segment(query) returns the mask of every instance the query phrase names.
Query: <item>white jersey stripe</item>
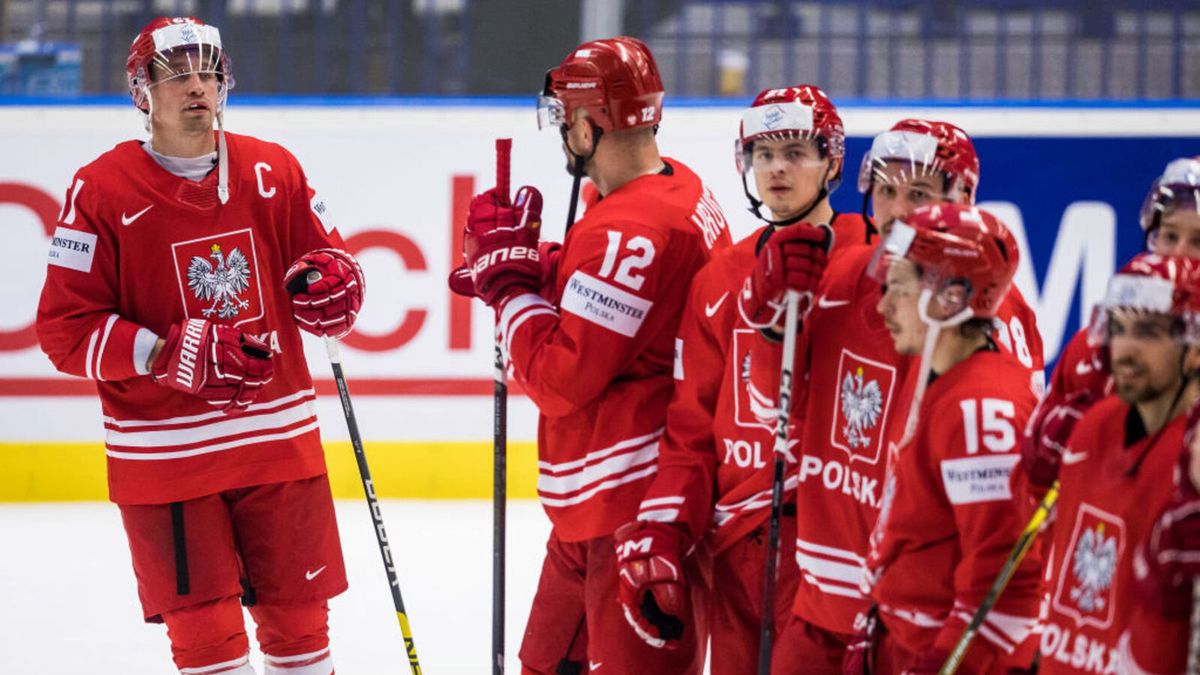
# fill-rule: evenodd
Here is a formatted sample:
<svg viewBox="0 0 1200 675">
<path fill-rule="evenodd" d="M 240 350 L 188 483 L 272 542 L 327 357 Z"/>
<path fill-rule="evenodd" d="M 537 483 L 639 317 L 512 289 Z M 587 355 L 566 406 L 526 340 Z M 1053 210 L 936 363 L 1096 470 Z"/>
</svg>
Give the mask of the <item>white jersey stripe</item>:
<svg viewBox="0 0 1200 675">
<path fill-rule="evenodd" d="M 102 382 L 104 379 L 101 372 L 101 364 L 103 363 L 104 355 L 111 332 L 118 318 L 117 314 L 111 314 L 106 322 L 95 358 L 95 379 Z"/>
<path fill-rule="evenodd" d="M 283 440 L 296 437 L 317 429 L 318 425 L 314 416 L 311 422 L 295 429 L 277 433 L 271 433 L 251 436 L 233 441 L 180 451 L 148 452 L 126 452 L 118 451 L 108 448 L 105 454 L 115 459 L 147 461 L 158 461 L 190 457 L 222 451 L 238 447 L 279 440 Z"/>
<path fill-rule="evenodd" d="M 599 493 L 643 478 L 654 474 L 657 470 L 657 463 L 652 463 L 647 467 L 621 477 L 607 480 L 583 493 L 569 498 L 561 499 L 545 497 L 540 495 L 540 499 L 543 505 L 549 507 L 564 507 L 582 503 Z"/>
<path fill-rule="evenodd" d="M 186 425 L 211 420 L 226 420 L 230 419 L 229 415 L 219 411 L 207 413 L 155 420 L 118 420 L 107 415 L 104 419 L 104 423 L 107 428 L 125 429 L 148 427 Z M 305 389 L 286 396 L 271 400 L 252 404 L 238 418 L 247 419 L 258 412 L 278 407 L 306 398 L 311 398 L 315 400 L 315 391 L 311 389 Z"/>
<path fill-rule="evenodd" d="M 647 510 L 639 512 L 637 520 L 641 521 L 658 522 L 674 522 L 678 521 L 680 510 L 676 508 L 665 509 Z"/>
<path fill-rule="evenodd" d="M 681 496 L 673 496 L 669 497 L 642 500 L 640 508 L 644 509 L 655 506 L 683 504 L 685 502 L 685 498 Z"/>
<path fill-rule="evenodd" d="M 865 566 L 865 558 L 849 550 L 822 545 L 796 538 L 796 548 L 799 550 L 804 550 L 810 553 L 845 559 L 858 564 L 860 566 Z"/>
<path fill-rule="evenodd" d="M 827 594 L 840 596 L 858 600 L 863 599 L 863 594 L 857 586 L 851 587 L 838 585 L 833 583 L 825 583 L 814 577 L 808 574 L 803 574 L 805 581 L 814 586 L 819 590 Z"/>
<path fill-rule="evenodd" d="M 249 432 L 282 428 L 316 416 L 315 407 L 311 401 L 302 401 L 272 413 L 249 416 L 225 417 L 225 419 L 200 426 L 178 429 L 169 429 L 138 431 L 122 431 L 118 429 L 108 429 L 105 442 L 112 446 L 135 448 L 157 448 L 201 443 Z"/>
<path fill-rule="evenodd" d="M 822 579 L 857 585 L 864 575 L 864 568 L 860 565 L 833 561 L 815 557 L 797 549 L 795 556 L 796 561 L 801 570 L 811 573 L 815 577 Z"/>
<path fill-rule="evenodd" d="M 594 463 L 608 456 L 635 446 L 643 446 L 650 441 L 659 438 L 663 433 L 663 427 L 649 434 L 621 441 L 611 446 L 590 452 L 583 459 L 554 464 L 544 461 L 539 461 L 539 472 L 544 474 L 548 473 L 552 474 L 565 473 L 585 466 L 590 463 Z"/>
<path fill-rule="evenodd" d="M 645 446 L 620 454 L 613 455 L 598 463 L 588 465 L 579 470 L 560 476 L 550 475 L 544 472 L 539 475 L 538 482 L 539 493 L 558 495 L 567 495 L 583 489 L 596 482 L 625 472 L 636 466 L 655 461 L 658 456 L 659 441 L 655 440 Z"/>
<path fill-rule="evenodd" d="M 99 336 L 100 329 L 98 326 L 91 334 L 85 360 L 85 374 L 88 379 L 96 379 L 95 370 L 93 366 L 93 361 L 95 354 L 95 350 Z"/>
</svg>

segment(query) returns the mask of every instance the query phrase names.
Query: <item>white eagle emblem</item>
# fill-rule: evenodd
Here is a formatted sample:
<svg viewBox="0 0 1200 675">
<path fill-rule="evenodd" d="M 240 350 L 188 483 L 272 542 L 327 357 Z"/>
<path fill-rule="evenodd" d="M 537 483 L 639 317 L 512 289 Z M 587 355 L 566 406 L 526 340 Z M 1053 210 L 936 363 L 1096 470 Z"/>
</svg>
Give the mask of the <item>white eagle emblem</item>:
<svg viewBox="0 0 1200 675">
<path fill-rule="evenodd" d="M 841 391 L 841 399 L 842 413 L 846 421 L 842 431 L 851 448 L 864 448 L 871 444 L 871 439 L 864 433 L 878 424 L 882 412 L 883 396 L 878 380 L 871 380 L 864 383 L 863 370 L 860 366 L 854 374 L 847 372 L 843 380 Z"/>
<path fill-rule="evenodd" d="M 1078 542 L 1073 558 L 1073 573 L 1079 585 L 1070 589 L 1071 598 L 1084 612 L 1100 612 L 1105 610 L 1106 600 L 1104 593 L 1112 584 L 1117 560 L 1117 542 L 1115 536 L 1105 537 L 1105 523 L 1099 523 L 1095 529 L 1085 529 Z"/>
<path fill-rule="evenodd" d="M 219 244 L 213 244 L 209 257 L 216 261 L 215 267 L 207 260 L 199 256 L 193 256 L 187 268 L 188 286 L 198 300 L 206 302 L 211 301 L 212 305 L 202 311 L 203 316 L 209 317 L 216 313 L 218 318 L 225 319 L 237 316 L 241 310 L 249 307 L 249 302 L 241 299 L 240 295 L 248 289 L 251 273 L 249 261 L 237 246 L 225 257 Z"/>
</svg>

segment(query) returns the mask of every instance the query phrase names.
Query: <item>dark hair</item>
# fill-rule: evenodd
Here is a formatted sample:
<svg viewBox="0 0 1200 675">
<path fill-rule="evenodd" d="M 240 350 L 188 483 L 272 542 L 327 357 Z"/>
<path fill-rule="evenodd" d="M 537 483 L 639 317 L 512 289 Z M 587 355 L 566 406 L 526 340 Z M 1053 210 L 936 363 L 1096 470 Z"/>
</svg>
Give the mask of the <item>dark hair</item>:
<svg viewBox="0 0 1200 675">
<path fill-rule="evenodd" d="M 984 337 L 989 337 L 995 328 L 993 318 L 975 318 L 969 319 L 957 327 L 960 336 L 965 338 Z"/>
</svg>

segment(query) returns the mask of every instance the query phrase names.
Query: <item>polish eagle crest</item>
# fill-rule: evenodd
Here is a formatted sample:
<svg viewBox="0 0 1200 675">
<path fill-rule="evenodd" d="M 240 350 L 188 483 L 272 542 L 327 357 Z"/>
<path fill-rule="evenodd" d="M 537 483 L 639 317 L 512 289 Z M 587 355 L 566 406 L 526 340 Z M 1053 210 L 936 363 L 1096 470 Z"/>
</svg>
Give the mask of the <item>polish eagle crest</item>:
<svg viewBox="0 0 1200 675">
<path fill-rule="evenodd" d="M 883 396 L 878 380 L 864 381 L 863 368 L 859 367 L 854 373 L 847 372 L 843 380 L 841 390 L 841 401 L 842 413 L 846 423 L 842 430 L 851 448 L 865 448 L 871 443 L 871 439 L 865 433 L 877 425 L 882 414 Z"/>
<path fill-rule="evenodd" d="M 1105 536 L 1105 523 L 1098 523 L 1095 529 L 1087 528 L 1082 532 L 1074 553 L 1072 571 L 1079 584 L 1070 590 L 1070 598 L 1085 612 L 1103 612 L 1106 608 L 1106 590 L 1112 585 L 1117 561 L 1117 536 Z"/>
<path fill-rule="evenodd" d="M 193 256 L 188 265 L 187 274 L 188 286 L 199 301 L 212 303 L 208 308 L 202 310 L 203 316 L 208 317 L 215 315 L 221 319 L 236 317 L 240 311 L 249 307 L 249 302 L 239 297 L 248 289 L 251 273 L 249 261 L 238 247 L 233 248 L 226 257 L 219 244 L 213 244 L 209 256 L 215 264 L 200 256 Z"/>
</svg>

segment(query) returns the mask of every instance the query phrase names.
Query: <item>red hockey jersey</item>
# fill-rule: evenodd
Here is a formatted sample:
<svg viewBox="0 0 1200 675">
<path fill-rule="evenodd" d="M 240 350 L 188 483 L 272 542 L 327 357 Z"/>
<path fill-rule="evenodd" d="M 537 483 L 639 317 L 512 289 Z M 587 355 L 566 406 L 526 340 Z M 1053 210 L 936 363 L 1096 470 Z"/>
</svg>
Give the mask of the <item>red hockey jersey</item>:
<svg viewBox="0 0 1200 675">
<path fill-rule="evenodd" d="M 314 408 L 315 396 L 282 277 L 292 261 L 309 250 L 343 245 L 295 158 L 280 146 L 246 136 L 228 134 L 230 202 L 221 206 L 216 195 L 216 170 L 199 183 L 174 176 L 154 161 L 136 141 L 123 142 L 80 170 L 73 179 L 50 248 L 47 275 L 38 310 L 37 327 L 41 347 L 60 371 L 95 380 L 103 408 L 110 498 L 120 504 L 162 503 L 185 500 L 237 487 L 312 477 L 326 471 Z M 187 318 L 205 318 L 262 336 L 274 350 L 275 375 L 244 414 L 230 417 L 196 397 L 155 384 L 145 373 L 144 363 L 157 336 L 165 336 L 171 326 Z"/>
<path fill-rule="evenodd" d="M 1059 474 L 1061 489 L 1053 531 L 1053 557 L 1050 561 L 1049 610 L 1041 640 L 1041 673 L 1099 673 L 1132 672 L 1121 667 L 1121 635 L 1129 630 L 1138 638 L 1161 646 L 1165 637 L 1152 622 L 1135 623 L 1132 619 L 1137 607 L 1132 566 L 1133 553 L 1152 527 L 1155 519 L 1172 495 L 1173 478 L 1186 426 L 1186 415 L 1178 415 L 1156 434 L 1144 435 L 1126 446 L 1129 427 L 1141 423 L 1130 418 L 1138 413 L 1113 395 L 1094 405 L 1078 423 L 1070 439 Z"/>
<path fill-rule="evenodd" d="M 914 385 L 907 376 L 912 359 L 899 356 L 877 309 L 883 288 L 865 273 L 875 248 L 857 245 L 832 259 L 822 280 L 816 305 L 807 319 L 798 350 L 798 371 L 807 373 L 803 431 L 796 486 L 797 514 L 796 562 L 802 573 L 793 611 L 808 622 L 838 633 L 854 633 L 858 616 L 865 615 L 871 604 L 860 589 L 869 536 L 878 516 L 886 470 L 885 440 L 903 431 Z M 1043 362 L 1035 315 L 1014 286 L 998 310 L 996 341 L 1008 347 L 1027 373 L 1027 381 L 1040 392 Z"/>
<path fill-rule="evenodd" d="M 916 431 L 889 455 L 896 459 L 884 484 L 880 513 L 867 558 L 871 591 L 887 630 L 903 650 L 916 655 L 934 648 L 949 653 L 989 590 L 1032 513 L 1032 507 L 1011 489 L 1012 474 L 1019 469 L 1018 436 L 1037 400 L 1030 388 L 1029 372 L 1007 354 L 981 350 L 930 382 L 919 410 Z M 983 625 L 963 664 L 972 672 L 989 672 L 997 657 L 1012 653 L 1029 635 L 1036 624 L 1041 597 L 1041 549 L 1036 546 L 1027 555 Z M 889 433 L 902 433 L 897 424 Z"/>
<path fill-rule="evenodd" d="M 591 206 L 565 237 L 551 298 L 525 293 L 507 301 L 497 312 L 500 336 L 516 377 L 539 409 L 539 497 L 561 540 L 580 541 L 610 534 L 617 526 L 634 519 L 639 501 L 654 476 L 671 392 L 675 339 L 691 279 L 715 252 L 731 243 L 727 223 L 714 197 L 693 172 L 677 160 L 666 159 L 670 171 L 636 178 Z"/>
<path fill-rule="evenodd" d="M 677 340 L 676 386 L 668 411 L 665 437 L 660 450 L 659 471 L 643 502 L 637 518 L 684 524 L 695 542 L 711 531 L 713 553 L 719 553 L 766 520 L 771 495 L 780 352 L 760 337 L 758 331 L 745 323 L 738 308 L 738 295 L 756 263 L 756 248 L 765 230 L 765 226 L 718 255 L 695 276 Z M 868 229 L 858 214 L 840 214 L 833 219 L 834 251 L 865 239 Z M 790 420 L 793 437 L 803 414 L 802 403 L 794 401 Z M 787 483 L 789 499 L 794 476 Z"/>
</svg>

